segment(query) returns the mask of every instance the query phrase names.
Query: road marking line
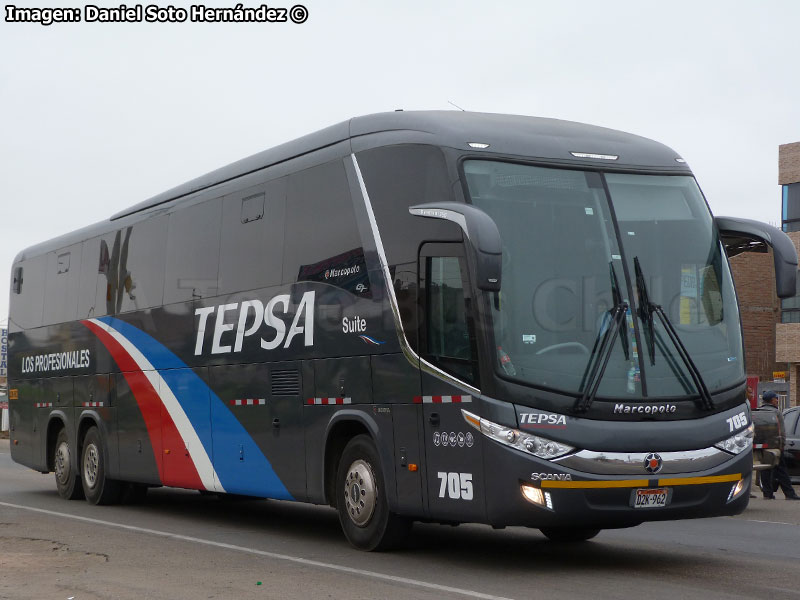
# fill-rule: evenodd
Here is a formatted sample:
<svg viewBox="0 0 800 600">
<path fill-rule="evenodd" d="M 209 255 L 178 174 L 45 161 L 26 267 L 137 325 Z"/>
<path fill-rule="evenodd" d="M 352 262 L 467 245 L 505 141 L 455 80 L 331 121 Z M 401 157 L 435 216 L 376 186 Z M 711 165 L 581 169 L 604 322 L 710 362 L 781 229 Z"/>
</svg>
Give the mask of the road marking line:
<svg viewBox="0 0 800 600">
<path fill-rule="evenodd" d="M 310 566 L 328 569 L 395 583 L 399 583 L 427 589 L 457 594 L 484 600 L 512 600 L 507 598 L 454 587 L 371 571 L 282 554 L 173 533 L 108 521 L 4 502 L 0 502 L 0 506 L 35 512 L 57 517 L 62 517 L 93 524 L 101 525 L 193 543 L 227 549 Z"/>
<path fill-rule="evenodd" d="M 737 520 L 741 520 L 749 522 L 764 523 L 777 524 L 795 526 L 800 526 L 796 523 L 780 522 L 763 520 L 747 519 L 734 519 Z"/>
</svg>

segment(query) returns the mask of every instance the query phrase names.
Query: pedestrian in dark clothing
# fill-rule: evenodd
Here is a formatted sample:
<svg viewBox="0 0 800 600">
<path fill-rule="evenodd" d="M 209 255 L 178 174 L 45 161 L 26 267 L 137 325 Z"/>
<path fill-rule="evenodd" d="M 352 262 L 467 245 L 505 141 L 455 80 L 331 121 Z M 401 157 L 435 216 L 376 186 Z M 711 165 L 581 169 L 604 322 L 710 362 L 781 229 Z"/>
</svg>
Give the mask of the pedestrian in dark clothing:
<svg viewBox="0 0 800 600">
<path fill-rule="evenodd" d="M 774 494 L 778 487 L 782 490 L 787 500 L 800 500 L 800 498 L 797 494 L 792 486 L 784 456 L 782 453 L 778 463 L 774 468 L 762 472 L 760 478 L 761 488 L 765 499 L 775 499 Z M 762 403 L 759 409 L 766 410 L 773 410 L 777 411 L 780 428 L 782 435 L 785 430 L 782 415 L 779 408 L 779 400 L 777 394 L 772 391 L 767 391 L 762 396 Z"/>
</svg>

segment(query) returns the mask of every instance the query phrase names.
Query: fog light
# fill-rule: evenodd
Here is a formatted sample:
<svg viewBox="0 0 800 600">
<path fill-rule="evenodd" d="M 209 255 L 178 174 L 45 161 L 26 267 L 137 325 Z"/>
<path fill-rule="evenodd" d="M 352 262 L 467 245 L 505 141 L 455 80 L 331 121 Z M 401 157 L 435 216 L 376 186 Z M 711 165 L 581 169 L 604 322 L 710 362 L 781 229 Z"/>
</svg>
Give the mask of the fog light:
<svg viewBox="0 0 800 600">
<path fill-rule="evenodd" d="M 536 487 L 523 483 L 521 486 L 521 490 L 524 497 L 529 501 L 533 503 L 541 506 L 545 506 L 545 500 L 544 495 L 541 488 Z"/>
<path fill-rule="evenodd" d="M 747 487 L 747 483 L 746 478 L 742 478 L 732 487 L 727 500 L 728 503 L 738 497 Z"/>
</svg>

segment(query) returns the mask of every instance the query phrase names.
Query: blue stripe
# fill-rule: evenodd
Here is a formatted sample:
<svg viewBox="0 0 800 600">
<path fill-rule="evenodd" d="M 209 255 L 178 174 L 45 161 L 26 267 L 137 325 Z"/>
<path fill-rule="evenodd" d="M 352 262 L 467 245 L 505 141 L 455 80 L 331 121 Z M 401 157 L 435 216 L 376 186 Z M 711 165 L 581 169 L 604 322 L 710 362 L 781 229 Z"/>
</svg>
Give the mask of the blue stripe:
<svg viewBox="0 0 800 600">
<path fill-rule="evenodd" d="M 223 488 L 229 492 L 281 499 L 294 500 L 255 441 L 230 410 L 199 376 L 178 357 L 158 341 L 136 327 L 113 317 L 103 317 L 96 319 L 117 330 L 138 349 L 160 374 L 180 404 L 213 464 Z M 214 453 L 215 440 L 221 451 Z M 202 398 L 209 398 L 209 403 L 202 402 Z"/>
</svg>

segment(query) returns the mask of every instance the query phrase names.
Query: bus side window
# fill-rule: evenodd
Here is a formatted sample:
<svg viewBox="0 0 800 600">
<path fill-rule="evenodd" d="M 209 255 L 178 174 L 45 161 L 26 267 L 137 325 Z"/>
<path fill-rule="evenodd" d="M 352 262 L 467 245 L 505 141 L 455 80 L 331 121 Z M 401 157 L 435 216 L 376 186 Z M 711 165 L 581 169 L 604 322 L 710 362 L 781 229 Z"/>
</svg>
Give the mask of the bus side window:
<svg viewBox="0 0 800 600">
<path fill-rule="evenodd" d="M 81 244 L 76 244 L 48 254 L 45 275 L 43 324 L 48 325 L 70 321 L 76 319 L 78 302 L 79 269 L 81 252 Z"/>
<path fill-rule="evenodd" d="M 222 214 L 222 200 L 220 198 L 193 205 L 178 208 L 169 214 L 166 259 L 166 271 L 164 287 L 164 305 L 216 296 L 218 292 L 219 256 Z"/>
<path fill-rule="evenodd" d="M 286 217 L 286 232 L 283 268 L 283 282 L 315 281 L 322 282 L 360 296 L 366 296 L 370 289 L 361 241 L 345 171 L 341 160 L 336 160 L 292 174 L 288 178 Z"/>
<path fill-rule="evenodd" d="M 474 338 L 469 317 L 469 294 L 465 292 L 465 266 L 463 257 L 455 256 L 424 256 L 420 258 L 424 279 L 421 294 L 424 311 L 421 335 L 425 357 L 438 367 L 469 383 L 474 383 L 477 374 Z"/>
<path fill-rule="evenodd" d="M 221 235 L 219 255 L 219 294 L 231 294 L 275 286 L 281 284 L 283 257 L 286 185 L 288 180 L 283 177 L 237 191 L 222 198 Z"/>
<path fill-rule="evenodd" d="M 96 316 L 111 315 L 160 306 L 164 295 L 165 254 L 168 219 L 167 214 L 144 219 L 132 225 L 126 225 L 84 242 L 84 255 L 86 262 L 82 265 L 81 278 L 81 298 L 79 302 L 79 314 Z"/>
<path fill-rule="evenodd" d="M 19 270 L 20 278 L 19 283 L 20 289 L 19 293 L 10 294 L 9 325 L 9 331 L 14 332 L 23 329 L 38 327 L 42 325 L 43 315 L 45 280 L 45 274 L 47 262 L 47 255 L 41 255 L 26 259 L 15 266 L 14 272 L 15 276 Z"/>
</svg>

